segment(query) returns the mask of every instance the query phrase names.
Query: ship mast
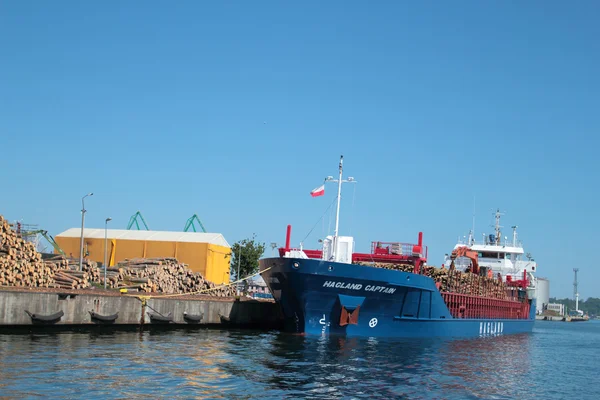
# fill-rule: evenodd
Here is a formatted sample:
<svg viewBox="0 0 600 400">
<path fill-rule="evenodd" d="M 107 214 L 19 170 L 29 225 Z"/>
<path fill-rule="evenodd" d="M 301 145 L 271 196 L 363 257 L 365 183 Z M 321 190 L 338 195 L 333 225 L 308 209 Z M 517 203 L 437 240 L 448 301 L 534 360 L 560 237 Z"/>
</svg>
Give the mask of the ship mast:
<svg viewBox="0 0 600 400">
<path fill-rule="evenodd" d="M 343 180 L 343 155 L 341 155 L 339 165 L 339 179 L 335 180 L 332 176 L 328 176 L 325 180 L 325 182 L 334 182 L 338 183 L 337 205 L 336 210 L 335 228 L 332 245 L 332 257 L 333 261 L 337 261 L 338 252 L 337 249 L 338 245 L 339 223 L 339 218 L 341 199 L 341 195 L 342 183 L 356 183 L 353 177 L 348 177 L 347 180 Z"/>
<path fill-rule="evenodd" d="M 498 208 L 495 214 L 495 220 L 496 220 L 495 224 L 496 244 L 497 245 L 499 245 L 501 240 L 501 234 L 500 227 L 501 229 L 500 222 L 500 217 L 502 214 L 499 210 Z"/>
<path fill-rule="evenodd" d="M 339 169 L 338 189 L 337 200 L 336 217 L 335 222 L 335 226 L 333 246 L 333 257 L 337 262 L 337 242 L 338 244 L 337 236 L 338 238 L 339 220 L 340 205 L 341 197 L 342 179 L 343 167 L 343 155 L 340 156 Z"/>
<path fill-rule="evenodd" d="M 468 245 L 471 246 L 475 244 L 475 238 L 474 240 L 475 234 L 475 196 L 473 196 L 473 208 L 472 225 L 472 229 L 469 235 L 469 240 Z"/>
</svg>

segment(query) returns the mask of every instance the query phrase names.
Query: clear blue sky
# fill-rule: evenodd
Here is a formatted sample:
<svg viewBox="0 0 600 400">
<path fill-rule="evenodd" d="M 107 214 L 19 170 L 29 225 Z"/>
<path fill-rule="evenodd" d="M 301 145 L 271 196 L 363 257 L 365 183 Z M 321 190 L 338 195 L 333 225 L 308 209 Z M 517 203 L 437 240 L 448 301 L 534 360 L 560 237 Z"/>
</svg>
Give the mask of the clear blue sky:
<svg viewBox="0 0 600 400">
<path fill-rule="evenodd" d="M 334 197 L 335 186 L 327 186 L 326 196 L 312 199 L 308 193 L 328 175 L 335 175 L 340 154 L 345 156 L 346 173 L 358 179 L 354 200 L 352 187 L 344 190 L 340 232 L 355 235 L 358 251 L 368 251 L 371 241 L 416 241 L 418 231 L 423 231 L 432 264 L 439 265 L 456 240 L 470 230 L 474 195 L 476 203 L 476 235 L 491 231 L 492 209 L 506 210 L 504 234 L 516 223 L 526 247 L 539 263 L 539 275 L 549 277 L 551 296 L 572 296 L 573 266 L 580 266 L 580 292 L 583 297 L 600 296 L 600 281 L 595 250 L 598 240 L 600 88 L 600 7 L 596 1 L 498 1 L 414 2 L 304 1 L 297 4 L 261 1 L 214 2 L 186 1 L 61 2 L 5 1 L 0 3 L 0 215 L 36 224 L 55 234 L 80 224 L 81 197 L 92 190 L 94 196 L 86 200 L 86 226 L 101 228 L 106 217 L 112 216 L 111 228 L 125 228 L 130 216 L 140 209 L 153 230 L 182 230 L 187 218 L 197 212 L 208 231 L 222 232 L 230 243 L 257 233 L 260 241 L 284 243 L 286 224 L 293 224 L 293 243 L 303 239 Z M 304 245 L 314 248 L 325 231 L 320 223 Z"/>
</svg>

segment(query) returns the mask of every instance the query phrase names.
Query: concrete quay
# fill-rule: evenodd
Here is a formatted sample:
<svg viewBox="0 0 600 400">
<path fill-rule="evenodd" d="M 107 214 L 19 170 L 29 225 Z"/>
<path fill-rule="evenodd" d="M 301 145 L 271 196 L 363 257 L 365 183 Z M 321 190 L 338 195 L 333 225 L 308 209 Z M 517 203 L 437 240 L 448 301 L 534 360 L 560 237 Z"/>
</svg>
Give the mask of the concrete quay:
<svg viewBox="0 0 600 400">
<path fill-rule="evenodd" d="M 31 329 L 72 328 L 110 326 L 117 328 L 134 327 L 143 329 L 158 326 L 167 328 L 212 326 L 231 327 L 246 327 L 262 329 L 280 329 L 282 319 L 277 304 L 272 301 L 201 296 L 189 296 L 165 297 L 160 295 L 134 294 L 121 294 L 110 291 L 96 290 L 71 290 L 49 289 L 42 291 L 32 291 L 25 288 L 10 288 L 2 287 L 0 291 L 0 332 L 15 329 Z"/>
</svg>

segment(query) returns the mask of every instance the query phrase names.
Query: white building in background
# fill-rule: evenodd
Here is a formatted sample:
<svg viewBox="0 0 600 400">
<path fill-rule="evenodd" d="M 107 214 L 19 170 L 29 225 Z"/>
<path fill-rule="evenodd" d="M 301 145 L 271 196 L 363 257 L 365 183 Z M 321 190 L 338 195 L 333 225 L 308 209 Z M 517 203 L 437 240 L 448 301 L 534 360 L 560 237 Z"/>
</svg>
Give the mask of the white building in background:
<svg viewBox="0 0 600 400">
<path fill-rule="evenodd" d="M 558 313 L 559 315 L 564 316 L 565 314 L 565 312 L 564 305 L 562 304 L 551 303 L 547 305 L 547 310 L 550 311 L 554 311 Z"/>
</svg>

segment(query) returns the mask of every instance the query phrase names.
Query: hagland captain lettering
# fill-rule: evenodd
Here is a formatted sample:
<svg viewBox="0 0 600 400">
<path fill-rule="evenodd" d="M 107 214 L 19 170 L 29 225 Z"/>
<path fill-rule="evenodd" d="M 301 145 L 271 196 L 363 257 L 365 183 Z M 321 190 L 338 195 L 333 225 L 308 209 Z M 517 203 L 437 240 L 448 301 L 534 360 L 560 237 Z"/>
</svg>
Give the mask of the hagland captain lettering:
<svg viewBox="0 0 600 400">
<path fill-rule="evenodd" d="M 392 294 L 397 290 L 395 288 L 391 288 L 382 286 L 374 286 L 368 285 L 365 287 L 365 291 L 369 291 L 376 292 Z"/>
<path fill-rule="evenodd" d="M 354 284 L 342 282 L 326 281 L 323 285 L 323 287 L 335 288 L 344 289 L 359 290 L 361 289 L 363 285 L 361 284 Z"/>
<path fill-rule="evenodd" d="M 332 288 L 352 290 L 359 290 L 363 289 L 364 291 L 381 293 L 392 294 L 396 291 L 396 288 L 392 288 L 383 286 L 376 286 L 368 285 L 363 288 L 363 284 L 350 283 L 337 281 L 325 281 L 322 287 Z"/>
</svg>

